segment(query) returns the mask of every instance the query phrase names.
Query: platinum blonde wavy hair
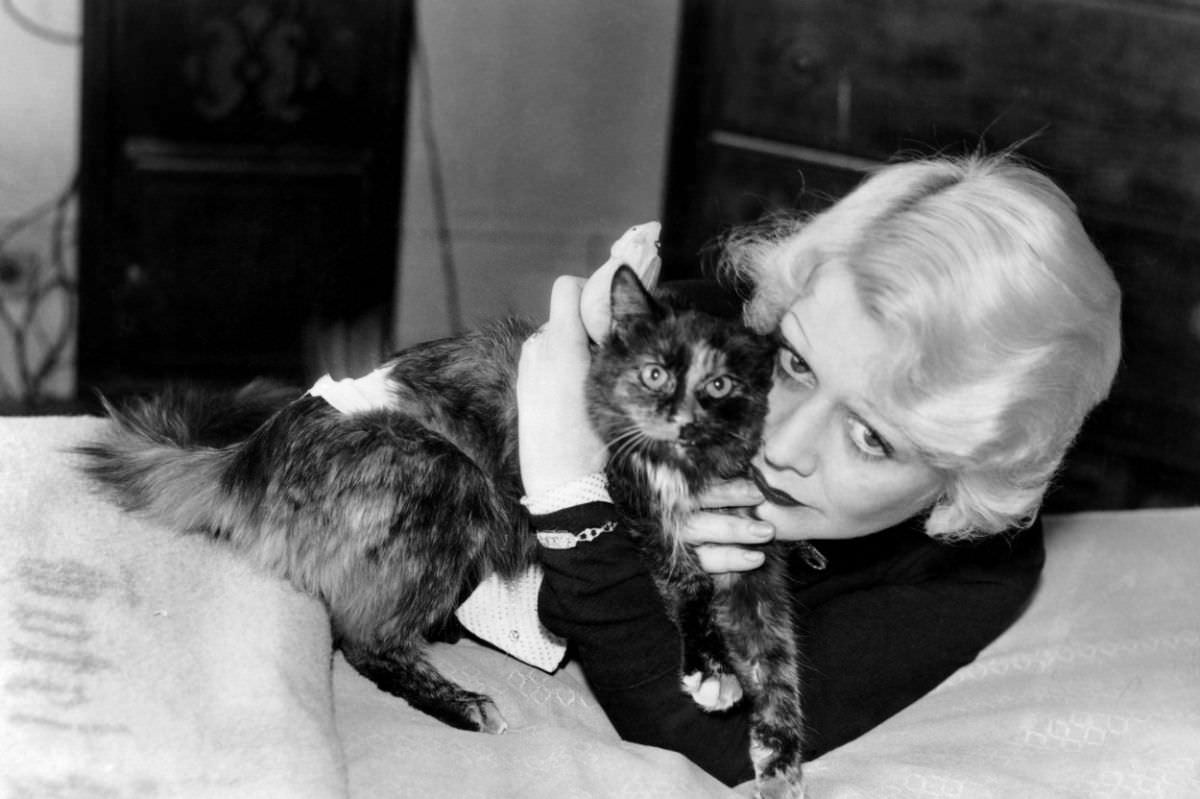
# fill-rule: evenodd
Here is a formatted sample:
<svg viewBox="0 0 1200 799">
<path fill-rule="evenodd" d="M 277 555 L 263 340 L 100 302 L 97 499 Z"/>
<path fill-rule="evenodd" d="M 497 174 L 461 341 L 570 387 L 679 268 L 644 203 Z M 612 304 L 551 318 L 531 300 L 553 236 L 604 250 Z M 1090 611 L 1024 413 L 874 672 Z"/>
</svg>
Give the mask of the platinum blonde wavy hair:
<svg viewBox="0 0 1200 799">
<path fill-rule="evenodd" d="M 1120 291 L 1108 266 L 1083 229 L 1072 202 L 1050 179 L 1006 155 L 936 158 L 894 164 L 881 168 L 835 205 L 810 218 L 778 218 L 734 232 L 723 242 L 722 271 L 751 284 L 754 291 L 745 311 L 748 324 L 762 332 L 775 329 L 785 311 L 806 292 L 814 272 L 825 264 L 840 263 L 852 276 L 864 308 L 897 344 L 891 368 L 877 376 L 881 412 L 901 429 L 920 455 L 945 477 L 945 489 L 926 519 L 926 533 L 943 538 L 971 538 L 1028 525 L 1035 517 L 1046 490 L 1089 411 L 1108 394 L 1120 359 Z"/>
</svg>

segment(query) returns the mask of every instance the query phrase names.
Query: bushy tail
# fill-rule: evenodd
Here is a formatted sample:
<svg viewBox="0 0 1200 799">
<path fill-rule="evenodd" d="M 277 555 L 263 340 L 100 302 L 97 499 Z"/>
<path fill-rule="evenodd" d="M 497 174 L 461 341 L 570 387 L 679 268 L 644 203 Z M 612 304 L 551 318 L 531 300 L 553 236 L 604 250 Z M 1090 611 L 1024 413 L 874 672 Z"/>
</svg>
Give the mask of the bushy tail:
<svg viewBox="0 0 1200 799">
<path fill-rule="evenodd" d="M 214 392 L 174 387 L 152 398 L 136 400 L 120 409 L 104 403 L 113 424 L 104 436 L 75 450 L 83 457 L 82 469 L 122 508 L 175 529 L 192 531 L 201 530 L 217 535 L 237 524 L 244 514 L 235 495 L 225 488 L 223 479 L 230 462 L 236 457 L 236 446 L 299 393 L 257 383 L 235 392 Z"/>
</svg>

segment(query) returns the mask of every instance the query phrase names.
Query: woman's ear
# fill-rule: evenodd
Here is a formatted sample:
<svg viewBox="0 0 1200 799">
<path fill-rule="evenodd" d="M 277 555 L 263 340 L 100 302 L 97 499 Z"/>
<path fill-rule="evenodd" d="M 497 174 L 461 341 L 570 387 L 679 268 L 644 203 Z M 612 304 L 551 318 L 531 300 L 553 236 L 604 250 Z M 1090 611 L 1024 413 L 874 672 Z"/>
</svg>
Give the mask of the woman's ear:
<svg viewBox="0 0 1200 799">
<path fill-rule="evenodd" d="M 649 222 L 629 228 L 612 246 L 609 260 L 593 273 L 583 288 L 580 308 L 581 318 L 590 338 L 598 344 L 607 338 L 612 326 L 612 301 L 613 279 L 620 266 L 625 266 L 633 271 L 644 286 L 652 288 L 657 283 L 661 262 L 658 256 L 658 240 L 661 227 L 658 222 Z"/>
</svg>

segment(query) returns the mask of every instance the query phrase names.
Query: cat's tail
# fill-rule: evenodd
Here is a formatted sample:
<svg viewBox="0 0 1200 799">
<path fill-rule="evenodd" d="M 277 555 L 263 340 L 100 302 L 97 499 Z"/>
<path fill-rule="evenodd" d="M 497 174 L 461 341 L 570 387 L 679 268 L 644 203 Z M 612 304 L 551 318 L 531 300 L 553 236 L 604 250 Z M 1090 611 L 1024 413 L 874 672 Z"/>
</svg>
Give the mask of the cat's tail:
<svg viewBox="0 0 1200 799">
<path fill-rule="evenodd" d="M 260 379 L 236 389 L 212 389 L 186 385 L 169 385 L 159 393 L 149 397 L 132 399 L 119 409 L 101 397 L 105 412 L 120 425 L 147 439 L 183 447 L 199 446 L 220 447 L 245 440 L 276 413 L 301 395 L 300 389 L 269 380 Z"/>
<path fill-rule="evenodd" d="M 236 495 L 229 489 L 226 475 L 237 454 L 237 445 L 295 395 L 295 391 L 253 386 L 234 392 L 215 392 L 176 387 L 151 398 L 136 400 L 120 408 L 104 403 L 112 424 L 103 436 L 75 449 L 82 458 L 82 470 L 121 508 L 172 528 L 187 531 L 205 531 L 215 536 L 238 525 L 245 513 Z"/>
</svg>

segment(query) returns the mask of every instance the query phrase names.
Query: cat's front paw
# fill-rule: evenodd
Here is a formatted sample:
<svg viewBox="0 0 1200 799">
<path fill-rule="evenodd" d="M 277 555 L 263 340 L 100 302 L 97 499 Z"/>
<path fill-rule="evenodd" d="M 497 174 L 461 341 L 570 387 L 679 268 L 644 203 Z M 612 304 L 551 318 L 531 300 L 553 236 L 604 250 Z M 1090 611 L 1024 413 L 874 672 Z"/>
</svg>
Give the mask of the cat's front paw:
<svg viewBox="0 0 1200 799">
<path fill-rule="evenodd" d="M 725 671 L 718 670 L 707 674 L 698 671 L 683 675 L 681 682 L 682 687 L 700 707 L 710 712 L 722 711 L 731 707 L 739 701 L 743 694 L 742 686 L 735 676 Z"/>
</svg>

